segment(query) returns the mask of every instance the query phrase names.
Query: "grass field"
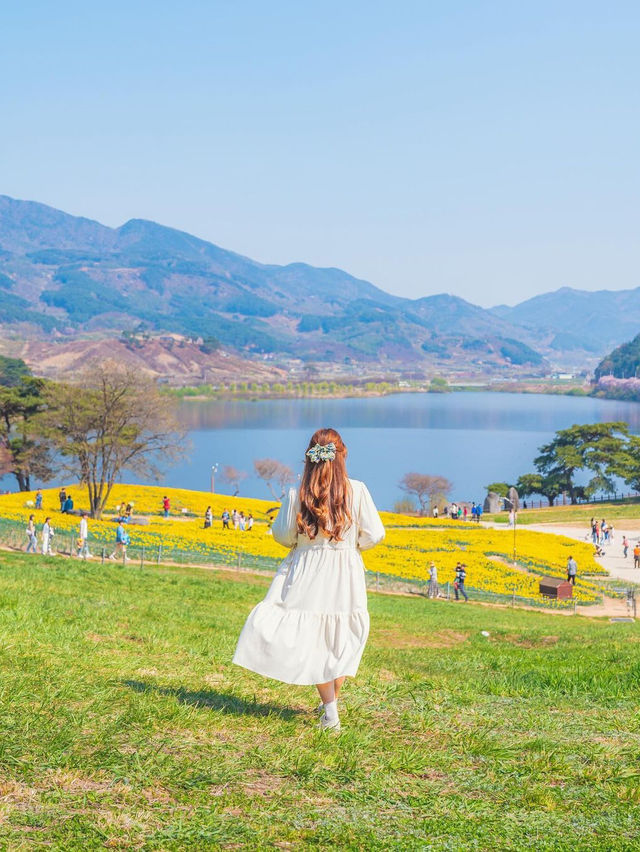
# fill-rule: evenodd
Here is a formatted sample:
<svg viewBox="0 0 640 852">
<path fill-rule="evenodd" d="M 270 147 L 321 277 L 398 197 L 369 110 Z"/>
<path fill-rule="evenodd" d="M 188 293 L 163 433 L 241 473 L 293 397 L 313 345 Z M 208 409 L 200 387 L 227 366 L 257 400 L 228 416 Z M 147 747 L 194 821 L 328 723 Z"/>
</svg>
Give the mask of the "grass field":
<svg viewBox="0 0 640 852">
<path fill-rule="evenodd" d="M 582 506 L 562 505 L 531 510 L 519 510 L 518 515 L 518 524 L 567 523 L 578 523 L 584 525 L 587 531 L 591 517 L 613 521 L 617 519 L 640 519 L 640 498 L 635 498 L 611 503 L 604 502 Z M 483 515 L 483 521 L 508 524 L 508 512 L 499 512 L 501 513 Z"/>
<path fill-rule="evenodd" d="M 371 595 L 372 633 L 358 678 L 346 686 L 342 735 L 320 734 L 315 727 L 313 690 L 264 680 L 229 664 L 237 636 L 249 609 L 264 595 L 266 580 L 196 569 L 144 569 L 2 553 L 0 557 L 0 666 L 2 735 L 0 739 L 0 847 L 15 849 L 207 849 L 225 847 L 254 849 L 327 846 L 350 849 L 637 849 L 640 845 L 639 626 L 413 598 Z"/>
</svg>

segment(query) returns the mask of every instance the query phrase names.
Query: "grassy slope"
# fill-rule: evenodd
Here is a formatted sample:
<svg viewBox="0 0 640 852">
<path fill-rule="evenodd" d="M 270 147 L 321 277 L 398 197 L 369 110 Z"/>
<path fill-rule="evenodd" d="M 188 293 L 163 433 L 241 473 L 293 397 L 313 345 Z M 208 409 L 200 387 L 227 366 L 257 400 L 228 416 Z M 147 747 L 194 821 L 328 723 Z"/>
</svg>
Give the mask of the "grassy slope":
<svg viewBox="0 0 640 852">
<path fill-rule="evenodd" d="M 631 500 L 622 502 L 589 504 L 585 506 L 578 505 L 574 506 L 569 505 L 530 510 L 522 510 L 518 512 L 518 524 L 567 523 L 576 523 L 583 524 L 588 529 L 591 517 L 613 521 L 617 519 L 640 519 L 640 500 Z M 484 515 L 482 520 L 508 524 L 508 512 Z"/>
<path fill-rule="evenodd" d="M 153 849 L 209 848 L 229 844 L 261 849 L 273 844 L 336 844 L 342 848 L 525 849 L 631 849 L 640 846 L 640 744 L 638 626 L 407 598 L 371 596 L 372 634 L 359 676 L 346 689 L 342 736 L 320 735 L 315 729 L 313 690 L 269 682 L 229 664 L 235 641 L 249 608 L 264 594 L 265 580 L 190 569 L 144 569 L 2 554 L 0 558 L 0 666 L 2 735 L 0 739 L 0 846 L 33 848 L 50 843 L 64 849 L 138 848 Z"/>
</svg>

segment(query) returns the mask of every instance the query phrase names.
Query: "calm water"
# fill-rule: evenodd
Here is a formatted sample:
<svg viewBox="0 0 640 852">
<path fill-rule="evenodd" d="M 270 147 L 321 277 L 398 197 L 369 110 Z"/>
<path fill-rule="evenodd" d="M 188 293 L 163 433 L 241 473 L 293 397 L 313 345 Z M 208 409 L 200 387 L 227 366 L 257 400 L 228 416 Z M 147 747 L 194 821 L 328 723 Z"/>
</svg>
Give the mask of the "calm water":
<svg viewBox="0 0 640 852">
<path fill-rule="evenodd" d="M 181 419 L 190 432 L 191 449 L 186 460 L 166 472 L 165 485 L 208 490 L 212 464 L 231 465 L 250 474 L 241 486 L 241 495 L 270 497 L 265 485 L 253 476 L 253 459 L 275 457 L 301 472 L 303 453 L 311 433 L 322 425 L 339 429 L 349 449 L 348 469 L 352 477 L 366 481 L 379 507 L 389 509 L 403 495 L 397 484 L 404 473 L 412 471 L 444 475 L 453 482 L 452 498 L 463 500 L 484 499 L 486 483 L 496 480 L 514 481 L 521 474 L 532 470 L 537 448 L 551 437 L 556 430 L 578 423 L 615 420 L 627 420 L 633 432 L 640 433 L 640 404 L 572 397 L 494 393 L 454 393 L 446 394 L 405 394 L 369 399 L 186 402 L 180 408 Z M 223 492 L 228 488 L 218 477 L 215 490 Z"/>
</svg>

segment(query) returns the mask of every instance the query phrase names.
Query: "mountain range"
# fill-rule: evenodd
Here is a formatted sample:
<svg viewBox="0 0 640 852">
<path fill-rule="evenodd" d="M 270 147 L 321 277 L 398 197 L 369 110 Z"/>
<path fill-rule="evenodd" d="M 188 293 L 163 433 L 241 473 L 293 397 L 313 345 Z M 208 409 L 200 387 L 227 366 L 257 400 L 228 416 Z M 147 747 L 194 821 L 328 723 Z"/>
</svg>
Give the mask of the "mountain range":
<svg viewBox="0 0 640 852">
<path fill-rule="evenodd" d="M 168 332 L 219 343 L 245 356 L 295 356 L 309 361 L 375 363 L 381 367 L 422 369 L 463 363 L 484 371 L 509 367 L 545 373 L 553 365 L 589 364 L 623 341 L 635 336 L 640 326 L 640 290 L 588 292 L 564 288 L 515 305 L 484 309 L 452 295 L 440 294 L 412 300 L 396 296 L 336 268 L 318 268 L 300 262 L 281 266 L 260 263 L 183 232 L 147 220 L 133 219 L 114 229 L 89 219 L 73 216 L 43 204 L 0 196 L 0 326 L 25 339 L 75 339 L 82 336 L 108 336 L 143 327 L 150 332 Z"/>
</svg>

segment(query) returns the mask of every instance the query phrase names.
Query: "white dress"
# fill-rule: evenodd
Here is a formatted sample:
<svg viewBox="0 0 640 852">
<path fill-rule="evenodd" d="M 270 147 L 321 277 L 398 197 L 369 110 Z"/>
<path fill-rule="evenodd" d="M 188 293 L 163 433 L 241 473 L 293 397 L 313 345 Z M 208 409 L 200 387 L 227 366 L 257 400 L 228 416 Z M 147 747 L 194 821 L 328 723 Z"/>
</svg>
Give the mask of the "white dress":
<svg viewBox="0 0 640 852">
<path fill-rule="evenodd" d="M 385 531 L 370 494 L 362 482 L 350 480 L 352 491 L 352 523 L 339 542 L 330 541 L 320 534 L 314 541 L 297 532 L 296 517 L 299 510 L 299 493 L 292 488 L 283 502 L 272 528 L 274 539 L 291 550 L 278 569 L 265 598 L 251 612 L 241 633 L 233 660 L 236 664 L 265 676 L 291 684 L 308 685 L 324 683 L 342 676 L 355 676 L 369 634 L 369 620 L 363 560 L 360 551 L 373 547 L 384 538 Z"/>
</svg>

